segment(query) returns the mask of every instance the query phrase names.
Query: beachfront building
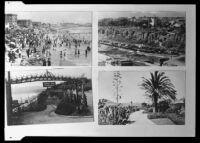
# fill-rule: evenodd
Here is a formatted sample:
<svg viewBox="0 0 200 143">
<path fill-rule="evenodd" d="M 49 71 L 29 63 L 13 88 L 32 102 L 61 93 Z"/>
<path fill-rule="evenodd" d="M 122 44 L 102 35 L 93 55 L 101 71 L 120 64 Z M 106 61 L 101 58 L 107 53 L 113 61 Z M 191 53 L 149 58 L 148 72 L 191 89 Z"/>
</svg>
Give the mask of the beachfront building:
<svg viewBox="0 0 200 143">
<path fill-rule="evenodd" d="M 25 27 L 29 28 L 32 27 L 32 21 L 30 20 L 20 19 L 22 20 L 17 20 L 17 25 L 21 27 Z"/>
<path fill-rule="evenodd" d="M 5 25 L 9 25 L 9 27 L 12 27 L 17 26 L 17 14 L 5 14 Z"/>
</svg>

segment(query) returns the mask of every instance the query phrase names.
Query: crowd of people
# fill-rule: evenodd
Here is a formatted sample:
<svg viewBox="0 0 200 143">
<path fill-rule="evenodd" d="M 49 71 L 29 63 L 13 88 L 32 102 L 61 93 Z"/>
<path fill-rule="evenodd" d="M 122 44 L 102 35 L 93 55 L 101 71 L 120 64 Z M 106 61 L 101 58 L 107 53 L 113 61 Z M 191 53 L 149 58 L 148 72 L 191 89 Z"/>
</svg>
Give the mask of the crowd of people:
<svg viewBox="0 0 200 143">
<path fill-rule="evenodd" d="M 86 40 L 84 36 L 80 36 L 80 34 L 72 34 L 65 32 L 67 33 L 62 33 L 58 35 L 56 35 L 54 36 L 52 42 L 53 40 L 53 50 L 55 51 L 57 50 L 56 47 L 64 47 L 66 48 L 62 51 L 60 51 L 60 58 L 65 58 L 67 55 L 67 50 L 74 48 L 74 56 L 78 58 L 79 58 L 79 56 L 84 54 L 86 58 L 88 54 L 88 53 L 91 49 L 90 45 L 91 43 L 91 41 L 90 40 Z M 83 45 L 87 45 L 87 47 L 84 52 L 85 53 L 81 53 L 82 44 Z"/>
<path fill-rule="evenodd" d="M 18 29 L 11 29 L 6 32 L 8 33 L 5 33 L 5 37 L 6 55 L 8 59 L 8 62 L 15 63 L 17 58 L 18 59 L 21 61 L 18 63 L 23 65 L 23 61 L 27 60 L 27 59 L 35 57 L 37 59 L 41 58 L 41 56 L 39 52 L 40 51 L 40 47 L 43 46 L 45 41 L 46 41 L 45 37 L 46 33 L 44 31 L 40 30 L 39 29 L 37 33 L 34 29 L 16 28 Z"/>
<path fill-rule="evenodd" d="M 12 64 L 13 63 L 20 65 L 36 65 L 51 66 L 52 62 L 51 63 L 52 57 L 52 52 L 60 52 L 60 59 L 65 59 L 67 55 L 67 54 L 71 54 L 73 53 L 67 53 L 68 48 L 69 49 L 74 49 L 74 53 L 75 57 L 79 58 L 80 55 L 85 55 L 86 59 L 88 54 L 88 53 L 91 49 L 90 44 L 91 44 L 91 40 L 85 39 L 84 35 L 81 38 L 80 34 L 71 34 L 67 32 L 63 33 L 63 32 L 52 33 L 48 30 L 40 29 L 41 28 L 36 29 L 30 28 L 24 29 L 26 28 L 16 28 L 18 29 L 13 29 L 7 30 L 5 36 L 6 58 L 7 62 Z M 86 48 L 83 54 L 83 43 Z M 17 58 L 19 62 L 17 64 L 16 62 Z M 62 49 L 59 48 L 62 47 Z"/>
</svg>

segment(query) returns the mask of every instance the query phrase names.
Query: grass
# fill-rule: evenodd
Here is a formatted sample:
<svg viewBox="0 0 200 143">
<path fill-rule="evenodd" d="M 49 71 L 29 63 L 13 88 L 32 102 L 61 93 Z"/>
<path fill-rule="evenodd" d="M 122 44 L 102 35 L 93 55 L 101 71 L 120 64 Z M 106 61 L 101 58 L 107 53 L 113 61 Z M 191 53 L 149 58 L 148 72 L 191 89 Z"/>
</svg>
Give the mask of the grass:
<svg viewBox="0 0 200 143">
<path fill-rule="evenodd" d="M 165 114 L 161 113 L 151 113 L 147 115 L 147 118 L 150 119 L 154 119 L 163 118 L 167 118 L 167 116 Z"/>
<path fill-rule="evenodd" d="M 170 119 L 166 118 L 160 118 L 158 119 L 151 119 L 151 121 L 155 123 L 157 125 L 174 125 L 174 124 Z"/>
<path fill-rule="evenodd" d="M 185 119 L 184 115 L 183 117 L 178 115 L 174 113 L 169 113 L 168 115 L 167 113 L 167 118 L 174 122 L 176 125 L 184 125 L 185 123 Z"/>
<path fill-rule="evenodd" d="M 166 122 L 166 123 L 170 121 L 166 121 L 169 120 L 172 121 L 174 124 L 179 125 L 184 125 L 185 123 L 185 117 L 183 116 L 178 115 L 175 113 L 149 113 L 147 116 L 147 118 L 151 120 L 157 124 L 164 124 Z"/>
</svg>

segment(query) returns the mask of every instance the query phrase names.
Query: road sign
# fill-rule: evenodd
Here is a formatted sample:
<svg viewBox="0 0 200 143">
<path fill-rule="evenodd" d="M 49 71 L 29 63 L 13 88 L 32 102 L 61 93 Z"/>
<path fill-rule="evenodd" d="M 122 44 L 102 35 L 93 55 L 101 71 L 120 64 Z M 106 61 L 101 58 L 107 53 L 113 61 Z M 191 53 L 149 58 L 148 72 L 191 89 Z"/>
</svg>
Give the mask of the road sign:
<svg viewBox="0 0 200 143">
<path fill-rule="evenodd" d="M 54 82 L 43 82 L 43 87 L 51 87 L 56 85 L 56 83 Z"/>
</svg>

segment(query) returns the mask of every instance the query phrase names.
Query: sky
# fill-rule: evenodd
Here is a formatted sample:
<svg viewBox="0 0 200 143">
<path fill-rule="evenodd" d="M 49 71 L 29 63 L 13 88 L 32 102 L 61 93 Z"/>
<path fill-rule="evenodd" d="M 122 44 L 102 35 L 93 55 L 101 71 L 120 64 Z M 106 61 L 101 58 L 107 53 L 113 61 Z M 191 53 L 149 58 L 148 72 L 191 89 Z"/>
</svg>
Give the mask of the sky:
<svg viewBox="0 0 200 143">
<path fill-rule="evenodd" d="M 112 18 L 127 17 L 129 18 L 134 17 L 152 16 L 163 17 L 176 17 L 178 16 L 185 17 L 185 12 L 180 12 L 170 11 L 156 12 L 150 11 L 152 12 L 133 12 L 135 11 L 131 12 L 127 12 L 123 11 L 125 12 L 121 11 L 123 12 L 100 12 L 98 13 L 98 17 L 99 19 L 108 18 Z"/>
<path fill-rule="evenodd" d="M 9 11 L 5 11 L 6 15 L 7 13 L 16 14 L 17 14 L 17 19 L 29 19 L 33 21 L 37 21 L 47 23 L 54 23 L 54 24 L 63 22 L 66 23 L 77 23 L 82 24 L 87 23 L 91 23 L 91 19 L 92 17 L 91 12 L 63 12 L 47 11 L 34 12 L 36 11 L 14 11 L 16 12 Z"/>
<path fill-rule="evenodd" d="M 12 96 L 13 100 L 25 100 L 29 97 L 36 96 L 43 91 L 47 89 L 47 87 L 43 87 L 43 82 L 44 82 L 46 81 L 40 82 L 42 81 L 38 81 L 36 82 L 30 82 L 19 84 L 12 84 L 11 86 Z M 63 81 L 56 81 L 55 80 L 56 84 L 63 83 Z"/>
<path fill-rule="evenodd" d="M 140 88 L 139 84 L 143 83 L 142 82 L 142 78 L 140 77 L 150 78 L 150 72 L 148 71 L 121 71 L 122 83 L 121 94 L 122 98 L 118 101 L 122 103 L 127 103 L 133 101 L 133 103 L 140 103 L 144 102 L 148 102 L 152 101 L 150 100 L 145 96 L 144 97 L 145 92 L 144 90 Z M 112 82 L 113 80 L 113 72 L 107 71 L 105 72 L 99 72 L 99 95 L 99 99 L 103 99 L 102 98 L 110 100 L 116 102 L 115 98 L 114 97 L 114 91 Z M 174 85 L 176 90 L 177 90 L 177 99 L 179 99 L 183 97 L 185 97 L 185 72 L 183 71 L 165 71 L 165 75 L 169 77 L 171 81 Z"/>
</svg>

